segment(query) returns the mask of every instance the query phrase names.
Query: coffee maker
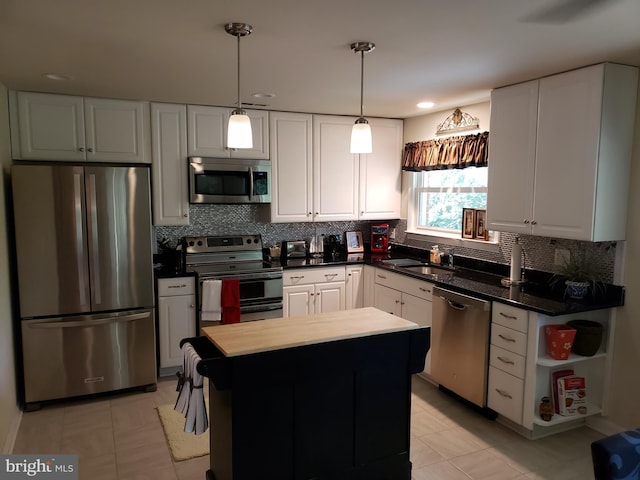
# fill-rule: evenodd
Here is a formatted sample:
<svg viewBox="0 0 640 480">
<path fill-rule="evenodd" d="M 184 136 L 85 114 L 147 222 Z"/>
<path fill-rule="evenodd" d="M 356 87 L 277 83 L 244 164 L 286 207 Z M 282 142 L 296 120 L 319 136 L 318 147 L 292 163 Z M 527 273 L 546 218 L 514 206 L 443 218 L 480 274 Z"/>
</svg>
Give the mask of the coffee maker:
<svg viewBox="0 0 640 480">
<path fill-rule="evenodd" d="M 388 237 L 389 225 L 384 223 L 374 224 L 371 227 L 371 253 L 386 253 L 388 250 Z"/>
</svg>

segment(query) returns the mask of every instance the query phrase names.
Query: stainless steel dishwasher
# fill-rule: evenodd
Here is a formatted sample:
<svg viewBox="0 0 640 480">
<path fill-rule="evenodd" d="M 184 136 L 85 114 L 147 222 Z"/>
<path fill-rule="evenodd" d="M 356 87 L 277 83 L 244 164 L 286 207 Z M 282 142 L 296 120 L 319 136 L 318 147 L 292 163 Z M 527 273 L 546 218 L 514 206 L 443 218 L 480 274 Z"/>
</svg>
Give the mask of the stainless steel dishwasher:
<svg viewBox="0 0 640 480">
<path fill-rule="evenodd" d="M 442 386 L 469 401 L 481 407 L 486 407 L 488 368 L 488 358 L 491 302 L 436 287 L 433 287 L 433 312 L 431 332 L 431 377 Z"/>
</svg>

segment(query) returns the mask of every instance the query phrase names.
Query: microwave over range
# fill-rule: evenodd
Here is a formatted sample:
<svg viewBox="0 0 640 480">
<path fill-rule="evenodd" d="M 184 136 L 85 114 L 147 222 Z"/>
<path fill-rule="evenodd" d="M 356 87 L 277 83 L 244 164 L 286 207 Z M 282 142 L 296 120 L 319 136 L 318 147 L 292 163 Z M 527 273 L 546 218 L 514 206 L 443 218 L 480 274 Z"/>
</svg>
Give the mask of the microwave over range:
<svg viewBox="0 0 640 480">
<path fill-rule="evenodd" d="M 212 203 L 233 204 L 256 203 L 271 203 L 271 162 L 266 160 L 217 158 L 203 157 L 189 157 L 189 179 L 190 203 Z"/>
</svg>

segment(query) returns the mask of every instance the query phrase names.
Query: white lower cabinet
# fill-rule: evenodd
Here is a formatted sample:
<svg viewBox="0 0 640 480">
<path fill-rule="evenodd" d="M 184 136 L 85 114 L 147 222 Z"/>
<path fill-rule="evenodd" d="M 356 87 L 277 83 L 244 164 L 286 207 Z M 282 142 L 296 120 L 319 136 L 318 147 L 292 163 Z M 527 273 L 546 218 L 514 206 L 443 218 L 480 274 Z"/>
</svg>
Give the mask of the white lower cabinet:
<svg viewBox="0 0 640 480">
<path fill-rule="evenodd" d="M 283 271 L 283 316 L 288 317 L 344 310 L 346 303 L 345 266 L 330 267 L 302 268 Z"/>
<path fill-rule="evenodd" d="M 584 424 L 590 416 L 606 412 L 607 395 L 612 361 L 611 356 L 614 328 L 614 312 L 606 309 L 559 316 L 549 316 L 493 302 L 488 387 L 488 407 L 515 424 L 517 430 L 532 438 L 543 437 Z M 552 324 L 563 324 L 577 318 L 600 322 L 605 328 L 600 350 L 590 358 L 571 353 L 567 360 L 555 360 L 548 356 L 543 327 Z M 585 377 L 587 397 L 587 415 L 563 416 L 556 413 L 549 422 L 539 416 L 539 405 L 543 397 L 553 398 L 551 381 L 553 372 L 570 368 L 577 375 Z"/>
<path fill-rule="evenodd" d="M 503 416 L 519 425 L 523 425 L 523 413 L 524 383 L 526 367 L 528 320 L 528 312 L 506 305 L 494 302 L 492 312 L 491 336 L 487 401 L 487 406 Z"/>
<path fill-rule="evenodd" d="M 425 281 L 380 269 L 376 269 L 374 275 L 374 295 L 373 306 L 379 309 L 415 323 L 421 326 L 431 326 L 432 314 L 432 292 L 433 284 Z M 430 374 L 430 351 L 427 355 L 424 373 Z"/>
<path fill-rule="evenodd" d="M 360 308 L 364 307 L 364 265 L 345 266 L 345 285 L 346 289 L 345 308 L 348 309 Z"/>
<path fill-rule="evenodd" d="M 183 338 L 192 337 L 196 335 L 196 304 L 195 281 L 194 277 L 159 278 L 157 282 L 158 290 L 158 318 L 159 330 L 158 334 L 160 375 L 173 374 L 178 368 L 182 367 L 183 360 L 180 342 Z"/>
<path fill-rule="evenodd" d="M 491 365 L 489 371 L 489 382 L 487 398 L 488 407 L 512 421 L 518 424 L 522 424 L 523 403 L 524 381 L 523 379 L 509 374 Z"/>
</svg>

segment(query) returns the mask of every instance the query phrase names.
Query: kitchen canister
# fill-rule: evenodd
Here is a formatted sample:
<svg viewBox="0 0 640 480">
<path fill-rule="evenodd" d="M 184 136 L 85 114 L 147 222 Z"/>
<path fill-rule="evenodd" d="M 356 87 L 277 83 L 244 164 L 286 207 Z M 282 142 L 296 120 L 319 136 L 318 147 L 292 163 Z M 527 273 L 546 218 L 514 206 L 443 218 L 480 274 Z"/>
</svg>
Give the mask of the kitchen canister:
<svg viewBox="0 0 640 480">
<path fill-rule="evenodd" d="M 573 343 L 572 350 L 575 354 L 583 356 L 593 356 L 598 350 L 602 340 L 604 328 L 602 324 L 594 321 L 579 319 L 568 321 L 567 324 L 576 330 L 575 338 Z"/>
<path fill-rule="evenodd" d="M 567 360 L 571 351 L 576 333 L 575 329 L 566 324 L 554 324 L 544 326 L 544 331 L 547 347 L 547 351 L 550 357 L 556 360 Z"/>
</svg>

